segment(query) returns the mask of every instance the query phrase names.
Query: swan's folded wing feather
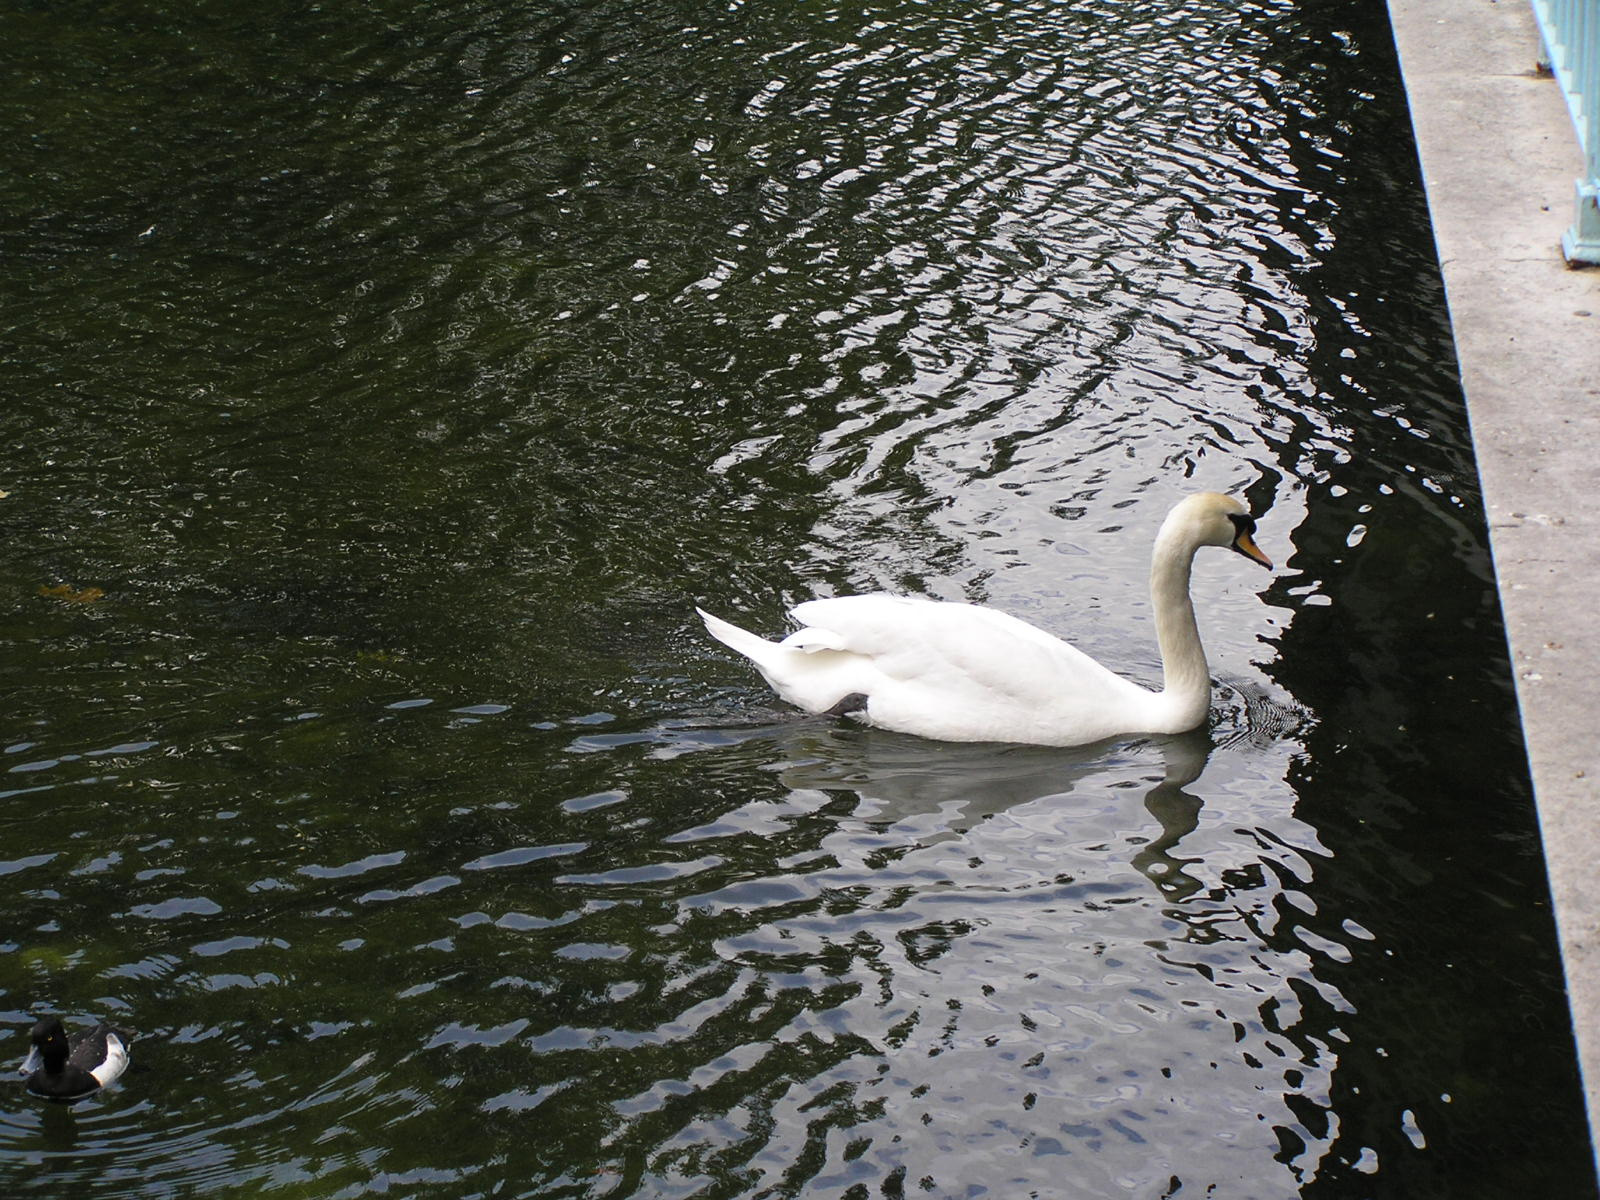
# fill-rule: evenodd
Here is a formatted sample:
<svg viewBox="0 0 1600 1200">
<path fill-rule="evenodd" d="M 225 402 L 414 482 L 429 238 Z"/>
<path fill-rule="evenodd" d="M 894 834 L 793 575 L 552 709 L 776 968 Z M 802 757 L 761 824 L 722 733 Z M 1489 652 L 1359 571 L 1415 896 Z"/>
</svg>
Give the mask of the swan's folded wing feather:
<svg viewBox="0 0 1600 1200">
<path fill-rule="evenodd" d="M 812 632 L 825 631 L 835 643 L 829 647 L 867 656 L 885 676 L 946 688 L 952 697 L 961 692 L 981 692 L 991 700 L 1004 696 L 1028 705 L 1056 701 L 1077 686 L 1100 689 L 1134 687 L 1071 645 L 1008 614 L 978 606 L 875 594 L 809 601 L 796 607 L 792 614 Z"/>
<path fill-rule="evenodd" d="M 841 635 L 831 630 L 807 626 L 794 632 L 783 639 L 779 644 L 786 648 L 812 653 L 825 650 L 847 651 L 846 639 Z"/>
</svg>

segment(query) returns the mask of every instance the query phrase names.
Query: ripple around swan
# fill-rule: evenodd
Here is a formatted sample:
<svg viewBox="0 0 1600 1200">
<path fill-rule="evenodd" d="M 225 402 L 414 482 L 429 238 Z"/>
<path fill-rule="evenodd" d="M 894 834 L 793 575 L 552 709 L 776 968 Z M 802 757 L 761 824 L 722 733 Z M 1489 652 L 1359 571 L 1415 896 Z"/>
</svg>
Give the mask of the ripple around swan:
<svg viewBox="0 0 1600 1200">
<path fill-rule="evenodd" d="M 1467 439 L 1387 25 L 1356 0 L 1007 0 L 690 6 L 642 2 L 313 7 L 270 3 L 147 20 L 122 11 L 12 5 L 0 33 L 21 86 L 0 93 L 0 143 L 24 168 L 0 174 L 8 430 L 0 672 L 0 1024 L 19 1048 L 36 1012 L 128 1025 L 135 1066 L 116 1088 L 75 1109 L 0 1105 L 0 1193 L 134 1197 L 394 1194 L 572 1196 L 1012 1195 L 1572 1195 L 1588 1160 Z M 773 631 L 800 597 L 877 586 L 1002 605 L 1152 683 L 1145 556 L 1168 499 L 1199 486 L 1246 493 L 1282 572 L 1206 560 L 1195 581 L 1217 687 L 1210 738 L 1138 739 L 1073 751 L 932 745 L 792 715 L 694 627 L 693 601 Z"/>
</svg>

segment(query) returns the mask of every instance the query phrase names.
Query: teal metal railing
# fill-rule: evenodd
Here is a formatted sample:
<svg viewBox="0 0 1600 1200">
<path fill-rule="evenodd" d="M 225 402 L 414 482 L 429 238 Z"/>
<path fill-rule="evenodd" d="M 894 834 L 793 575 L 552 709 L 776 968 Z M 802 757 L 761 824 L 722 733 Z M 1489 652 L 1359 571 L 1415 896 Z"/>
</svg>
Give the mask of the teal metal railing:
<svg viewBox="0 0 1600 1200">
<path fill-rule="evenodd" d="M 1532 6 L 1543 40 L 1546 59 L 1567 102 L 1573 121 L 1584 162 L 1584 176 L 1577 181 L 1577 214 L 1573 225 L 1563 237 L 1563 250 L 1570 263 L 1600 264 L 1600 0 L 1532 0 Z"/>
</svg>

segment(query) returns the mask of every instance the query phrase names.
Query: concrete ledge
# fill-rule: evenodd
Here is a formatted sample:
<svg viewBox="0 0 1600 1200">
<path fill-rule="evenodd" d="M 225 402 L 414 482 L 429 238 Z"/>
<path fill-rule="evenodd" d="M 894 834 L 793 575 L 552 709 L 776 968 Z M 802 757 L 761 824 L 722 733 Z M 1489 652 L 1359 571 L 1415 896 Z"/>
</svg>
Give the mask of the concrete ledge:
<svg viewBox="0 0 1600 1200">
<path fill-rule="evenodd" d="M 1558 245 L 1574 214 L 1574 183 L 1581 172 L 1581 157 L 1566 105 L 1554 81 L 1534 69 L 1542 50 L 1528 0 L 1389 0 L 1443 275 L 1490 525 L 1491 542 L 1528 748 L 1593 1136 L 1600 1147 L 1600 791 L 1600 459 L 1600 269 L 1567 270 Z"/>
</svg>

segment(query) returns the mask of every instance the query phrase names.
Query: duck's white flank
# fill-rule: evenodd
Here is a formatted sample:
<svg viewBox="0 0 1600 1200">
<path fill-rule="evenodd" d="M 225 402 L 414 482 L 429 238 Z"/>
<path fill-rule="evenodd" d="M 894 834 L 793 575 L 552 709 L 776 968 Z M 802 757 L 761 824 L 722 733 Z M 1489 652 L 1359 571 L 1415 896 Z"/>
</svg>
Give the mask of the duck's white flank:
<svg viewBox="0 0 1600 1200">
<path fill-rule="evenodd" d="M 125 1071 L 129 1062 L 129 1051 L 121 1037 L 116 1032 L 108 1032 L 105 1037 L 106 1047 L 105 1057 L 99 1065 L 91 1069 L 90 1073 L 102 1087 L 107 1086 L 120 1077 Z"/>
</svg>

